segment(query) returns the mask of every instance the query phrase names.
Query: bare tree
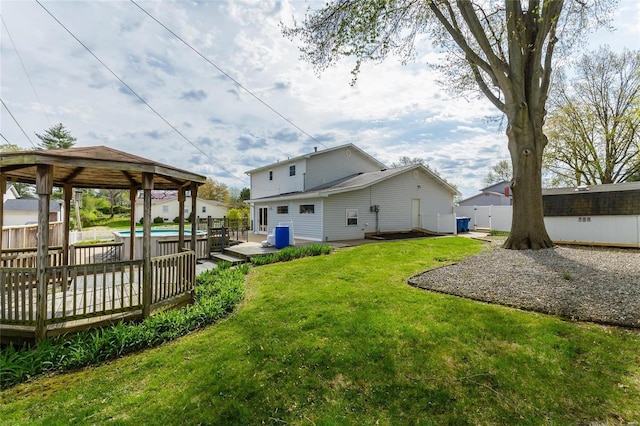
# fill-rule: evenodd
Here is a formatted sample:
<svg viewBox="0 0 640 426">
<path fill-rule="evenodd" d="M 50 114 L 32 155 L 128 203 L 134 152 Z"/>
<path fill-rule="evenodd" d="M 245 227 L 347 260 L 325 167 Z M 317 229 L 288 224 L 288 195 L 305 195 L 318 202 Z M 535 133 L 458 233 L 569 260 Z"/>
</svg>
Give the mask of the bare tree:
<svg viewBox="0 0 640 426">
<path fill-rule="evenodd" d="M 560 75 L 550 102 L 551 107 L 545 130 L 549 138 L 549 145 L 545 154 L 546 165 L 554 175 L 554 181 L 565 185 L 600 184 L 626 182 L 640 172 L 640 51 L 624 51 L 618 54 L 605 47 L 585 55 L 576 64 L 574 77 L 568 79 Z"/>
<path fill-rule="evenodd" d="M 484 184 L 487 185 L 504 181 L 511 181 L 512 177 L 512 170 L 510 162 L 507 160 L 500 160 L 488 173 L 484 179 Z"/>
<path fill-rule="evenodd" d="M 302 58 L 322 71 L 344 56 L 356 57 L 356 64 L 352 72 L 356 79 L 362 62 L 368 60 L 379 61 L 391 54 L 399 54 L 407 61 L 416 54 L 416 38 L 427 33 L 432 41 L 450 52 L 448 80 L 462 91 L 475 86 L 507 119 L 508 146 L 513 166 L 513 218 L 510 236 L 504 244 L 507 249 L 538 249 L 552 246 L 543 221 L 541 181 L 542 158 L 547 139 L 543 132 L 545 109 L 551 78 L 552 60 L 560 35 L 568 48 L 592 24 L 599 24 L 616 3 L 603 0 L 584 1 L 572 0 L 513 0 L 477 2 L 465 0 L 387 0 L 339 0 L 327 4 L 320 10 L 307 12 L 304 21 L 282 31 L 285 35 L 302 41 Z"/>
</svg>

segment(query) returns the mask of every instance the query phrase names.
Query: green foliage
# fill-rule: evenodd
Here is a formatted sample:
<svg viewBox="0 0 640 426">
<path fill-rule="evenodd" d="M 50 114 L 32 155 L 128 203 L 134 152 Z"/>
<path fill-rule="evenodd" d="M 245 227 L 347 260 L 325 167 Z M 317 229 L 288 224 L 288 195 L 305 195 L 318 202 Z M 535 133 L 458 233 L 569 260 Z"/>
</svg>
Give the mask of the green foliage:
<svg viewBox="0 0 640 426">
<path fill-rule="evenodd" d="M 156 346 L 208 325 L 225 316 L 242 300 L 244 276 L 248 273 L 248 265 L 233 269 L 222 267 L 205 272 L 198 276 L 195 291 L 195 303 L 179 310 L 167 310 L 146 319 L 140 323 L 119 323 L 110 327 L 94 330 L 89 330 L 43 342 L 32 348 L 26 345 L 18 348 L 11 345 L 0 351 L 0 388 L 7 387 L 49 371 L 65 371 L 91 365 L 95 365 L 142 349 Z"/>
<path fill-rule="evenodd" d="M 158 216 L 154 218 L 153 221 L 154 224 L 159 224 L 164 223 L 164 219 L 162 217 Z"/>
<path fill-rule="evenodd" d="M 286 247 L 271 254 L 266 255 L 252 256 L 250 259 L 251 263 L 257 266 L 280 262 L 284 262 L 305 257 L 323 255 L 331 253 L 332 249 L 331 245 L 321 244 L 313 244 L 299 247 L 293 246 Z"/>
<path fill-rule="evenodd" d="M 640 418 L 640 335 L 632 330 L 574 322 L 559 318 L 417 289 L 406 285 L 409 276 L 462 259 L 483 249 L 479 242 L 463 238 L 396 241 L 338 249 L 330 256 L 319 256 L 252 269 L 246 280 L 246 297 L 234 313 L 216 325 L 136 355 L 62 375 L 52 375 L 1 392 L 0 423 L 15 425 L 50 424 L 139 424 L 162 425 L 185 424 L 230 425 L 486 425 L 509 424 L 527 425 L 628 424 Z"/>
<path fill-rule="evenodd" d="M 71 135 L 70 131 L 68 131 L 62 123 L 60 123 L 47 129 L 43 135 L 36 133 L 36 136 L 42 141 L 37 145 L 41 149 L 59 149 L 70 148 L 75 145 L 76 138 Z"/>
<path fill-rule="evenodd" d="M 507 231 L 491 230 L 490 233 L 490 235 L 495 236 L 509 236 L 511 232 Z"/>
</svg>

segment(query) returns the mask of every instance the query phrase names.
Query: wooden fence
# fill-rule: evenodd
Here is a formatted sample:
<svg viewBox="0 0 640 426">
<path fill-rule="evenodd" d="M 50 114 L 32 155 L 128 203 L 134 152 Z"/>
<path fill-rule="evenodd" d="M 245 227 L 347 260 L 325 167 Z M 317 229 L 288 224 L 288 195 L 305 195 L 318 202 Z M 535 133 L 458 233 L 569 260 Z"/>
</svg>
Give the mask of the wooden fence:
<svg viewBox="0 0 640 426">
<path fill-rule="evenodd" d="M 163 256 L 178 253 L 182 251 L 179 247 L 179 239 L 174 240 L 160 240 L 156 242 L 156 255 Z M 209 256 L 209 251 L 206 236 L 198 236 L 196 242 L 196 256 L 198 260 L 203 259 L 207 259 Z M 184 249 L 189 250 L 191 249 L 191 242 L 190 238 L 185 238 L 184 243 Z"/>
<path fill-rule="evenodd" d="M 151 265 L 152 276 L 151 280 L 152 294 L 152 298 L 151 303 L 153 307 L 181 296 L 185 296 L 190 297 L 195 285 L 195 264 L 196 260 L 194 252 L 189 251 L 171 255 L 155 257 L 151 260 Z"/>
<path fill-rule="evenodd" d="M 116 262 L 122 260 L 123 242 L 113 242 L 109 243 L 85 244 L 75 244 L 70 247 L 70 264 L 77 265 L 110 262 Z"/>
<path fill-rule="evenodd" d="M 37 232 L 38 224 L 32 225 L 8 226 L 2 227 L 2 249 L 17 249 L 37 246 Z M 64 231 L 63 222 L 51 222 L 49 225 L 49 246 L 61 246 L 63 243 L 63 233 Z"/>
</svg>

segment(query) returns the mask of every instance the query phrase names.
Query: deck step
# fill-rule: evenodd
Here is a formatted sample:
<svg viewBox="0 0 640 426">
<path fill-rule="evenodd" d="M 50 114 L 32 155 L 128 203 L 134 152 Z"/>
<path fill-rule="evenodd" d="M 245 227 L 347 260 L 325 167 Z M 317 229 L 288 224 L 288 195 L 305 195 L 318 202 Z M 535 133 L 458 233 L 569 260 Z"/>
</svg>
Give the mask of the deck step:
<svg viewBox="0 0 640 426">
<path fill-rule="evenodd" d="M 212 253 L 211 256 L 215 261 L 223 261 L 231 263 L 233 265 L 246 262 L 246 259 L 226 254 L 220 253 Z"/>
</svg>

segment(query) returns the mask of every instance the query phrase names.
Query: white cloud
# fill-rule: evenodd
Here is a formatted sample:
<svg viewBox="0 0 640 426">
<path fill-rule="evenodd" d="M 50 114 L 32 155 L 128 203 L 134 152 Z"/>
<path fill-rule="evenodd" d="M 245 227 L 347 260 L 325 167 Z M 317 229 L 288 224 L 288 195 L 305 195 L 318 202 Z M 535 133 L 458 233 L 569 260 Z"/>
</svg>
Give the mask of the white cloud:
<svg viewBox="0 0 640 426">
<path fill-rule="evenodd" d="M 458 184 L 464 195 L 470 195 L 481 186 L 481 180 L 497 160 L 508 158 L 505 135 L 483 120 L 497 111 L 484 99 L 466 99 L 452 96 L 435 83 L 437 73 L 426 65 L 442 58 L 424 41 L 414 61 L 403 66 L 398 58 L 391 58 L 379 64 L 364 64 L 356 87 L 350 87 L 352 60 L 344 60 L 317 77 L 310 65 L 300 61 L 296 44 L 281 35 L 279 24 L 303 17 L 308 3 L 293 1 L 211 2 L 138 2 L 141 6 L 269 105 L 318 140 L 312 141 L 189 49 L 130 2 L 44 2 L 45 6 L 121 78 L 192 142 L 185 141 L 130 93 L 99 63 L 34 2 L 2 1 L 2 13 L 43 105 L 37 101 L 3 27 L 0 89 L 4 100 L 32 140 L 52 124 L 63 122 L 78 140 L 78 146 L 105 145 L 210 176 L 236 188 L 249 185 L 244 172 L 268 162 L 311 151 L 314 146 L 333 146 L 353 141 L 388 165 L 404 155 L 424 158 L 447 179 Z M 618 46 L 637 47 L 640 10 L 636 1 L 621 1 L 618 32 L 614 36 Z M 1 117 L 2 135 L 26 149 L 30 145 L 4 109 Z M 312 8 L 323 3 L 312 1 Z"/>
</svg>

